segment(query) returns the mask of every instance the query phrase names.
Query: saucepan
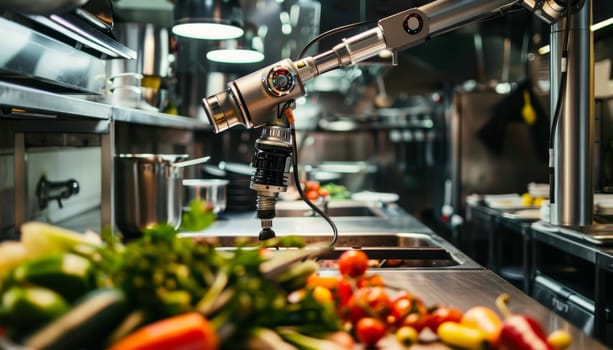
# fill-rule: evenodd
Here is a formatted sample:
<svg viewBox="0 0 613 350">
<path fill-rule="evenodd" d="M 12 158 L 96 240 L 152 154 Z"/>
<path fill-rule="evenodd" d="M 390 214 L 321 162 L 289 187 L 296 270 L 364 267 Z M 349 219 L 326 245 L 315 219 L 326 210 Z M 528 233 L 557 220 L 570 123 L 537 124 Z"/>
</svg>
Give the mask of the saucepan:
<svg viewBox="0 0 613 350">
<path fill-rule="evenodd" d="M 189 155 L 183 154 L 121 154 L 115 157 L 115 216 L 116 226 L 126 238 L 133 238 L 139 236 L 142 231 L 159 223 L 167 223 L 177 229 L 180 225 L 182 210 L 182 193 L 183 167 L 208 161 L 208 157 L 200 158 L 186 161 Z"/>
<path fill-rule="evenodd" d="M 227 199 L 227 186 L 230 181 L 223 179 L 185 179 L 183 182 L 183 210 L 187 210 L 190 202 L 197 199 L 203 202 L 217 215 L 221 213 L 226 209 Z"/>
</svg>

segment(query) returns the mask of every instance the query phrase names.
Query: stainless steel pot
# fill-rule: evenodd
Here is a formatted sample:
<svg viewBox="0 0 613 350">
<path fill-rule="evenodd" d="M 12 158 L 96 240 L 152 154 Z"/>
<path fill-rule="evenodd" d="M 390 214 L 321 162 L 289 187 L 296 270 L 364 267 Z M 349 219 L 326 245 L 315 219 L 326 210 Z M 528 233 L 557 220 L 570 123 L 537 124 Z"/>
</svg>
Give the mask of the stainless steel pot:
<svg viewBox="0 0 613 350">
<path fill-rule="evenodd" d="M 144 229 L 149 228 L 157 223 L 167 223 L 176 228 L 180 225 L 181 215 L 183 168 L 172 166 L 175 162 L 186 159 L 188 155 L 134 154 L 121 154 L 115 157 L 115 219 L 117 228 L 129 239 L 140 235 Z"/>
<path fill-rule="evenodd" d="M 185 210 L 192 200 L 199 199 L 212 209 L 212 210 L 216 215 L 222 212 L 226 209 L 227 199 L 227 186 L 229 182 L 228 180 L 220 179 L 187 179 L 183 181 L 183 205 Z"/>
</svg>

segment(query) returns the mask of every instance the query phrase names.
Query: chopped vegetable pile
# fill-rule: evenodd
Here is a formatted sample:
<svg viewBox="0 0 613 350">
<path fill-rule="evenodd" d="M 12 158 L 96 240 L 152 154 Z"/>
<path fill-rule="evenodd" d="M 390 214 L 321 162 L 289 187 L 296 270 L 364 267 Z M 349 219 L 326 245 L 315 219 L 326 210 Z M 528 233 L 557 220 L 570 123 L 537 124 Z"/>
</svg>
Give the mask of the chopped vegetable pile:
<svg viewBox="0 0 613 350">
<path fill-rule="evenodd" d="M 10 259 L 3 260 L 3 268 L 0 272 L 0 327 L 11 340 L 32 349 L 108 349 L 112 350 L 161 349 L 354 349 L 357 342 L 367 347 L 386 347 L 392 341 L 396 348 L 408 348 L 424 340 L 424 334 L 429 332 L 431 339 L 459 349 L 563 349 L 569 346 L 571 339 L 565 331 L 555 331 L 547 337 L 538 323 L 528 316 L 511 314 L 506 306 L 509 297 L 503 294 L 497 302 L 502 318 L 493 310 L 480 305 L 464 311 L 445 305 L 428 306 L 416 295 L 387 286 L 381 276 L 369 270 L 368 257 L 360 250 L 347 250 L 338 258 L 338 274 L 320 275 L 315 257 L 326 248 L 315 246 L 305 247 L 301 239 L 291 236 L 264 241 L 256 245 L 236 242 L 236 249 L 222 250 L 208 242 L 179 238 L 176 230 L 166 225 L 159 225 L 145 232 L 141 238 L 125 243 L 107 231 L 101 235 L 80 234 L 42 223 L 28 223 L 22 226 L 22 241 L 0 243 L 0 251 L 11 251 Z"/>
</svg>

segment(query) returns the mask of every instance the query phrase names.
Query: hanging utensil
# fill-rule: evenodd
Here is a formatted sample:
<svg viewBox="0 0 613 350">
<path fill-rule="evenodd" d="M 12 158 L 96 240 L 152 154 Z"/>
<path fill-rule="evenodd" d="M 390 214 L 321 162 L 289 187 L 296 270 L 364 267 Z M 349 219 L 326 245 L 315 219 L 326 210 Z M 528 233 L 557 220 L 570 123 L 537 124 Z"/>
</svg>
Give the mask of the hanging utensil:
<svg viewBox="0 0 613 350">
<path fill-rule="evenodd" d="M 178 162 L 172 164 L 173 167 L 182 167 L 194 165 L 207 162 L 210 158 L 210 156 L 206 156 L 204 157 L 198 158 L 190 160 Z"/>
</svg>

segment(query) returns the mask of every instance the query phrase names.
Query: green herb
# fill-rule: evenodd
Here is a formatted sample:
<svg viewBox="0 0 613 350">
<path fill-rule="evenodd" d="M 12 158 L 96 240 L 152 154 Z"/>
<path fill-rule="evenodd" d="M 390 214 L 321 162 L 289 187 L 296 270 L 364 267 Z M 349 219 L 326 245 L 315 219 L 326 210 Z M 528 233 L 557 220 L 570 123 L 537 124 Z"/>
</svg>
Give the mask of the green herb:
<svg viewBox="0 0 613 350">
<path fill-rule="evenodd" d="M 181 223 L 179 231 L 190 232 L 195 232 L 203 230 L 210 226 L 216 220 L 216 216 L 211 209 L 206 203 L 199 199 L 195 199 L 190 202 L 187 210 L 182 215 Z"/>
</svg>

